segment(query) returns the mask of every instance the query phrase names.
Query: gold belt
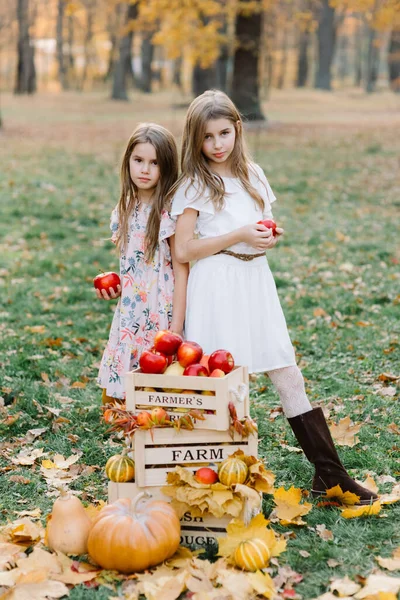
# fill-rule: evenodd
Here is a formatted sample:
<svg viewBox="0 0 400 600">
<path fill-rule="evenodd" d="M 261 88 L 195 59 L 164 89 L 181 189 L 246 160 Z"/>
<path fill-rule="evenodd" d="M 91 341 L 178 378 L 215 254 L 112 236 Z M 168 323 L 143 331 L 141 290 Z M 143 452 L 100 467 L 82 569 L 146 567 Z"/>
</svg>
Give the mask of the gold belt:
<svg viewBox="0 0 400 600">
<path fill-rule="evenodd" d="M 265 258 L 265 252 L 257 254 L 248 254 L 236 253 L 232 251 L 226 250 L 222 250 L 215 254 L 226 254 L 230 256 L 232 256 L 243 261 L 250 261 L 258 257 L 262 257 L 263 255 Z"/>
</svg>

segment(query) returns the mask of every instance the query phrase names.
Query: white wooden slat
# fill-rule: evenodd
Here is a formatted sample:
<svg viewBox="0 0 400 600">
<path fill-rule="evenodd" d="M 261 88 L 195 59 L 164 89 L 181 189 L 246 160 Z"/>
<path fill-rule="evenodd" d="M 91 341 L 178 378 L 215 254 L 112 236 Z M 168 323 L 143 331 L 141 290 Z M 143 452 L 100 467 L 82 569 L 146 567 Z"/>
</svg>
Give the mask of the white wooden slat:
<svg viewBox="0 0 400 600">
<path fill-rule="evenodd" d="M 178 445 L 159 448 L 146 448 L 144 459 L 145 468 L 151 465 L 169 465 L 193 463 L 208 463 L 210 462 L 219 463 L 239 449 L 247 449 L 249 444 L 231 445 L 214 444 L 212 445 L 194 445 L 186 446 Z"/>
<path fill-rule="evenodd" d="M 206 396 L 193 393 L 194 394 L 185 394 L 166 392 L 161 393 L 155 392 L 135 391 L 135 409 L 137 405 L 152 406 L 152 407 L 161 406 L 164 408 L 184 408 L 189 410 L 192 409 L 205 409 L 216 410 L 216 396 Z"/>
</svg>

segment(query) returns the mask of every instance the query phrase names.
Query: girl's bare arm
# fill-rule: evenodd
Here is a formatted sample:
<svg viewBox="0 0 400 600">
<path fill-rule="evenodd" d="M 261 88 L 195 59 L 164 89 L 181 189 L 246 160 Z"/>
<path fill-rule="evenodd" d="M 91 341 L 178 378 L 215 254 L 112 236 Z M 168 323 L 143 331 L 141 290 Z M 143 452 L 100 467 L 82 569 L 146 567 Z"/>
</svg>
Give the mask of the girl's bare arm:
<svg viewBox="0 0 400 600">
<path fill-rule="evenodd" d="M 173 302 L 172 321 L 170 326 L 170 330 L 178 334 L 182 334 L 186 310 L 186 300 L 187 284 L 189 272 L 189 264 L 180 262 L 177 260 L 176 253 L 176 243 L 175 236 L 171 236 L 169 239 L 175 281 L 174 286 Z"/>
<path fill-rule="evenodd" d="M 263 225 L 255 224 L 246 225 L 227 234 L 204 239 L 195 239 L 194 234 L 198 213 L 195 209 L 190 208 L 186 208 L 183 213 L 178 217 L 175 235 L 176 253 L 178 261 L 184 263 L 208 257 L 217 253 L 239 242 L 244 242 L 256 249 L 262 251 L 274 246 L 276 242 L 273 237 L 272 232 Z"/>
</svg>

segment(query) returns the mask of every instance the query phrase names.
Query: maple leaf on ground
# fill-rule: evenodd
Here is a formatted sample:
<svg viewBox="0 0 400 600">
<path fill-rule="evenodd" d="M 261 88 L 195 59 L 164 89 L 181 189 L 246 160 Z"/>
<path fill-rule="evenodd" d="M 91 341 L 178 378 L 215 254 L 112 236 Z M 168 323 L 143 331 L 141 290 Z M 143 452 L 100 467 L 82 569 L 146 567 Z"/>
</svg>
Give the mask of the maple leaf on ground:
<svg viewBox="0 0 400 600">
<path fill-rule="evenodd" d="M 400 589 L 400 578 L 396 578 L 381 574 L 372 574 L 367 577 L 364 587 L 360 591 L 355 594 L 354 598 L 361 599 L 368 598 L 369 600 L 370 597 L 380 599 L 379 594 L 386 593 L 391 593 L 396 597 Z"/>
<path fill-rule="evenodd" d="M 330 541 L 334 539 L 334 537 L 332 531 L 326 528 L 327 527 L 323 524 L 318 524 L 320 525 L 316 525 L 316 530 L 319 537 L 325 541 Z"/>
<path fill-rule="evenodd" d="M 355 506 L 343 509 L 341 514 L 343 518 L 349 519 L 353 518 L 373 516 L 378 514 L 381 510 L 381 504 L 379 500 L 376 500 L 373 504 L 364 506 Z"/>
<path fill-rule="evenodd" d="M 399 570 L 400 570 L 400 547 L 399 547 L 394 550 L 392 557 L 387 558 L 383 558 L 379 556 L 376 559 L 380 566 L 390 571 Z"/>
<path fill-rule="evenodd" d="M 340 579 L 336 579 L 331 583 L 330 588 L 331 592 L 336 592 L 341 597 L 348 596 L 352 596 L 361 589 L 361 585 L 354 582 L 347 576 L 343 577 L 345 578 Z"/>
<path fill-rule="evenodd" d="M 380 501 L 382 505 L 391 504 L 398 502 L 400 499 L 400 484 L 398 484 L 393 487 L 392 491 L 388 494 L 384 494 L 380 495 L 379 500 Z"/>
<path fill-rule="evenodd" d="M 247 527 L 240 519 L 235 519 L 230 522 L 227 527 L 227 536 L 218 539 L 219 549 L 219 555 L 226 557 L 231 564 L 235 564 L 233 560 L 233 556 L 238 545 L 245 541 L 259 539 L 263 540 L 268 547 L 270 551 L 271 556 L 277 556 L 283 552 L 286 548 L 286 542 L 282 536 L 278 536 L 273 530 L 268 528 L 269 521 L 267 521 L 261 512 L 253 518 Z"/>
<path fill-rule="evenodd" d="M 291 524 L 296 525 L 301 525 L 306 523 L 300 518 L 309 513 L 312 508 L 312 504 L 307 502 L 300 504 L 302 496 L 301 490 L 292 486 L 289 490 L 286 490 L 282 487 L 276 490 L 273 495 L 276 508 L 273 512 L 274 514 L 279 520 L 282 525 L 287 525 Z"/>
<path fill-rule="evenodd" d="M 65 584 L 55 581 L 48 580 L 37 583 L 29 583 L 18 585 L 14 588 L 8 590 L 5 594 L 1 596 L 1 600 L 46 600 L 55 598 L 59 598 L 69 595 L 69 591 Z"/>
<path fill-rule="evenodd" d="M 355 445 L 359 442 L 357 435 L 361 428 L 361 424 L 352 424 L 349 415 L 339 421 L 338 425 L 334 424 L 334 423 L 330 425 L 330 430 L 332 437 L 335 441 L 337 445 L 353 447 Z"/>
<path fill-rule="evenodd" d="M 8 524 L 0 529 L 0 532 L 7 538 L 5 539 L 15 543 L 19 543 L 29 545 L 38 541 L 44 536 L 44 528 L 39 524 L 34 524 L 29 518 L 25 517 Z"/>
<path fill-rule="evenodd" d="M 343 492 L 339 484 L 327 490 L 326 491 L 325 498 L 330 499 L 334 498 L 341 502 L 343 505 L 350 506 L 356 505 L 360 501 L 360 497 L 348 491 Z"/>
<path fill-rule="evenodd" d="M 16 560 L 25 556 L 23 549 L 19 545 L 5 542 L 0 544 L 0 571 L 4 570 L 10 565 L 15 564 Z"/>
<path fill-rule="evenodd" d="M 368 474 L 365 480 L 363 481 L 356 480 L 356 482 L 370 491 L 376 494 L 380 493 L 379 492 L 377 485 L 372 477 Z"/>
</svg>

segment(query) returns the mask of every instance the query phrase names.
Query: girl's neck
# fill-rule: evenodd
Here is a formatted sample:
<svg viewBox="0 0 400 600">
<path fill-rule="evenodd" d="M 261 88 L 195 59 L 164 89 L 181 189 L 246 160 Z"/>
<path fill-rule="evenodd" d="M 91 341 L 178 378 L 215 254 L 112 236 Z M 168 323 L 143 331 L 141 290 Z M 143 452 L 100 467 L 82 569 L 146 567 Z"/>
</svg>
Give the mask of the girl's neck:
<svg viewBox="0 0 400 600">
<path fill-rule="evenodd" d="M 138 203 L 141 204 L 152 204 L 153 200 L 154 190 L 138 190 L 138 196 L 137 194 Z"/>
<path fill-rule="evenodd" d="M 226 160 L 226 161 L 222 163 L 218 163 L 211 161 L 209 161 L 209 166 L 211 171 L 216 174 L 220 176 L 220 177 L 233 178 L 234 176 L 231 169 L 231 164 L 230 160 Z"/>
</svg>

